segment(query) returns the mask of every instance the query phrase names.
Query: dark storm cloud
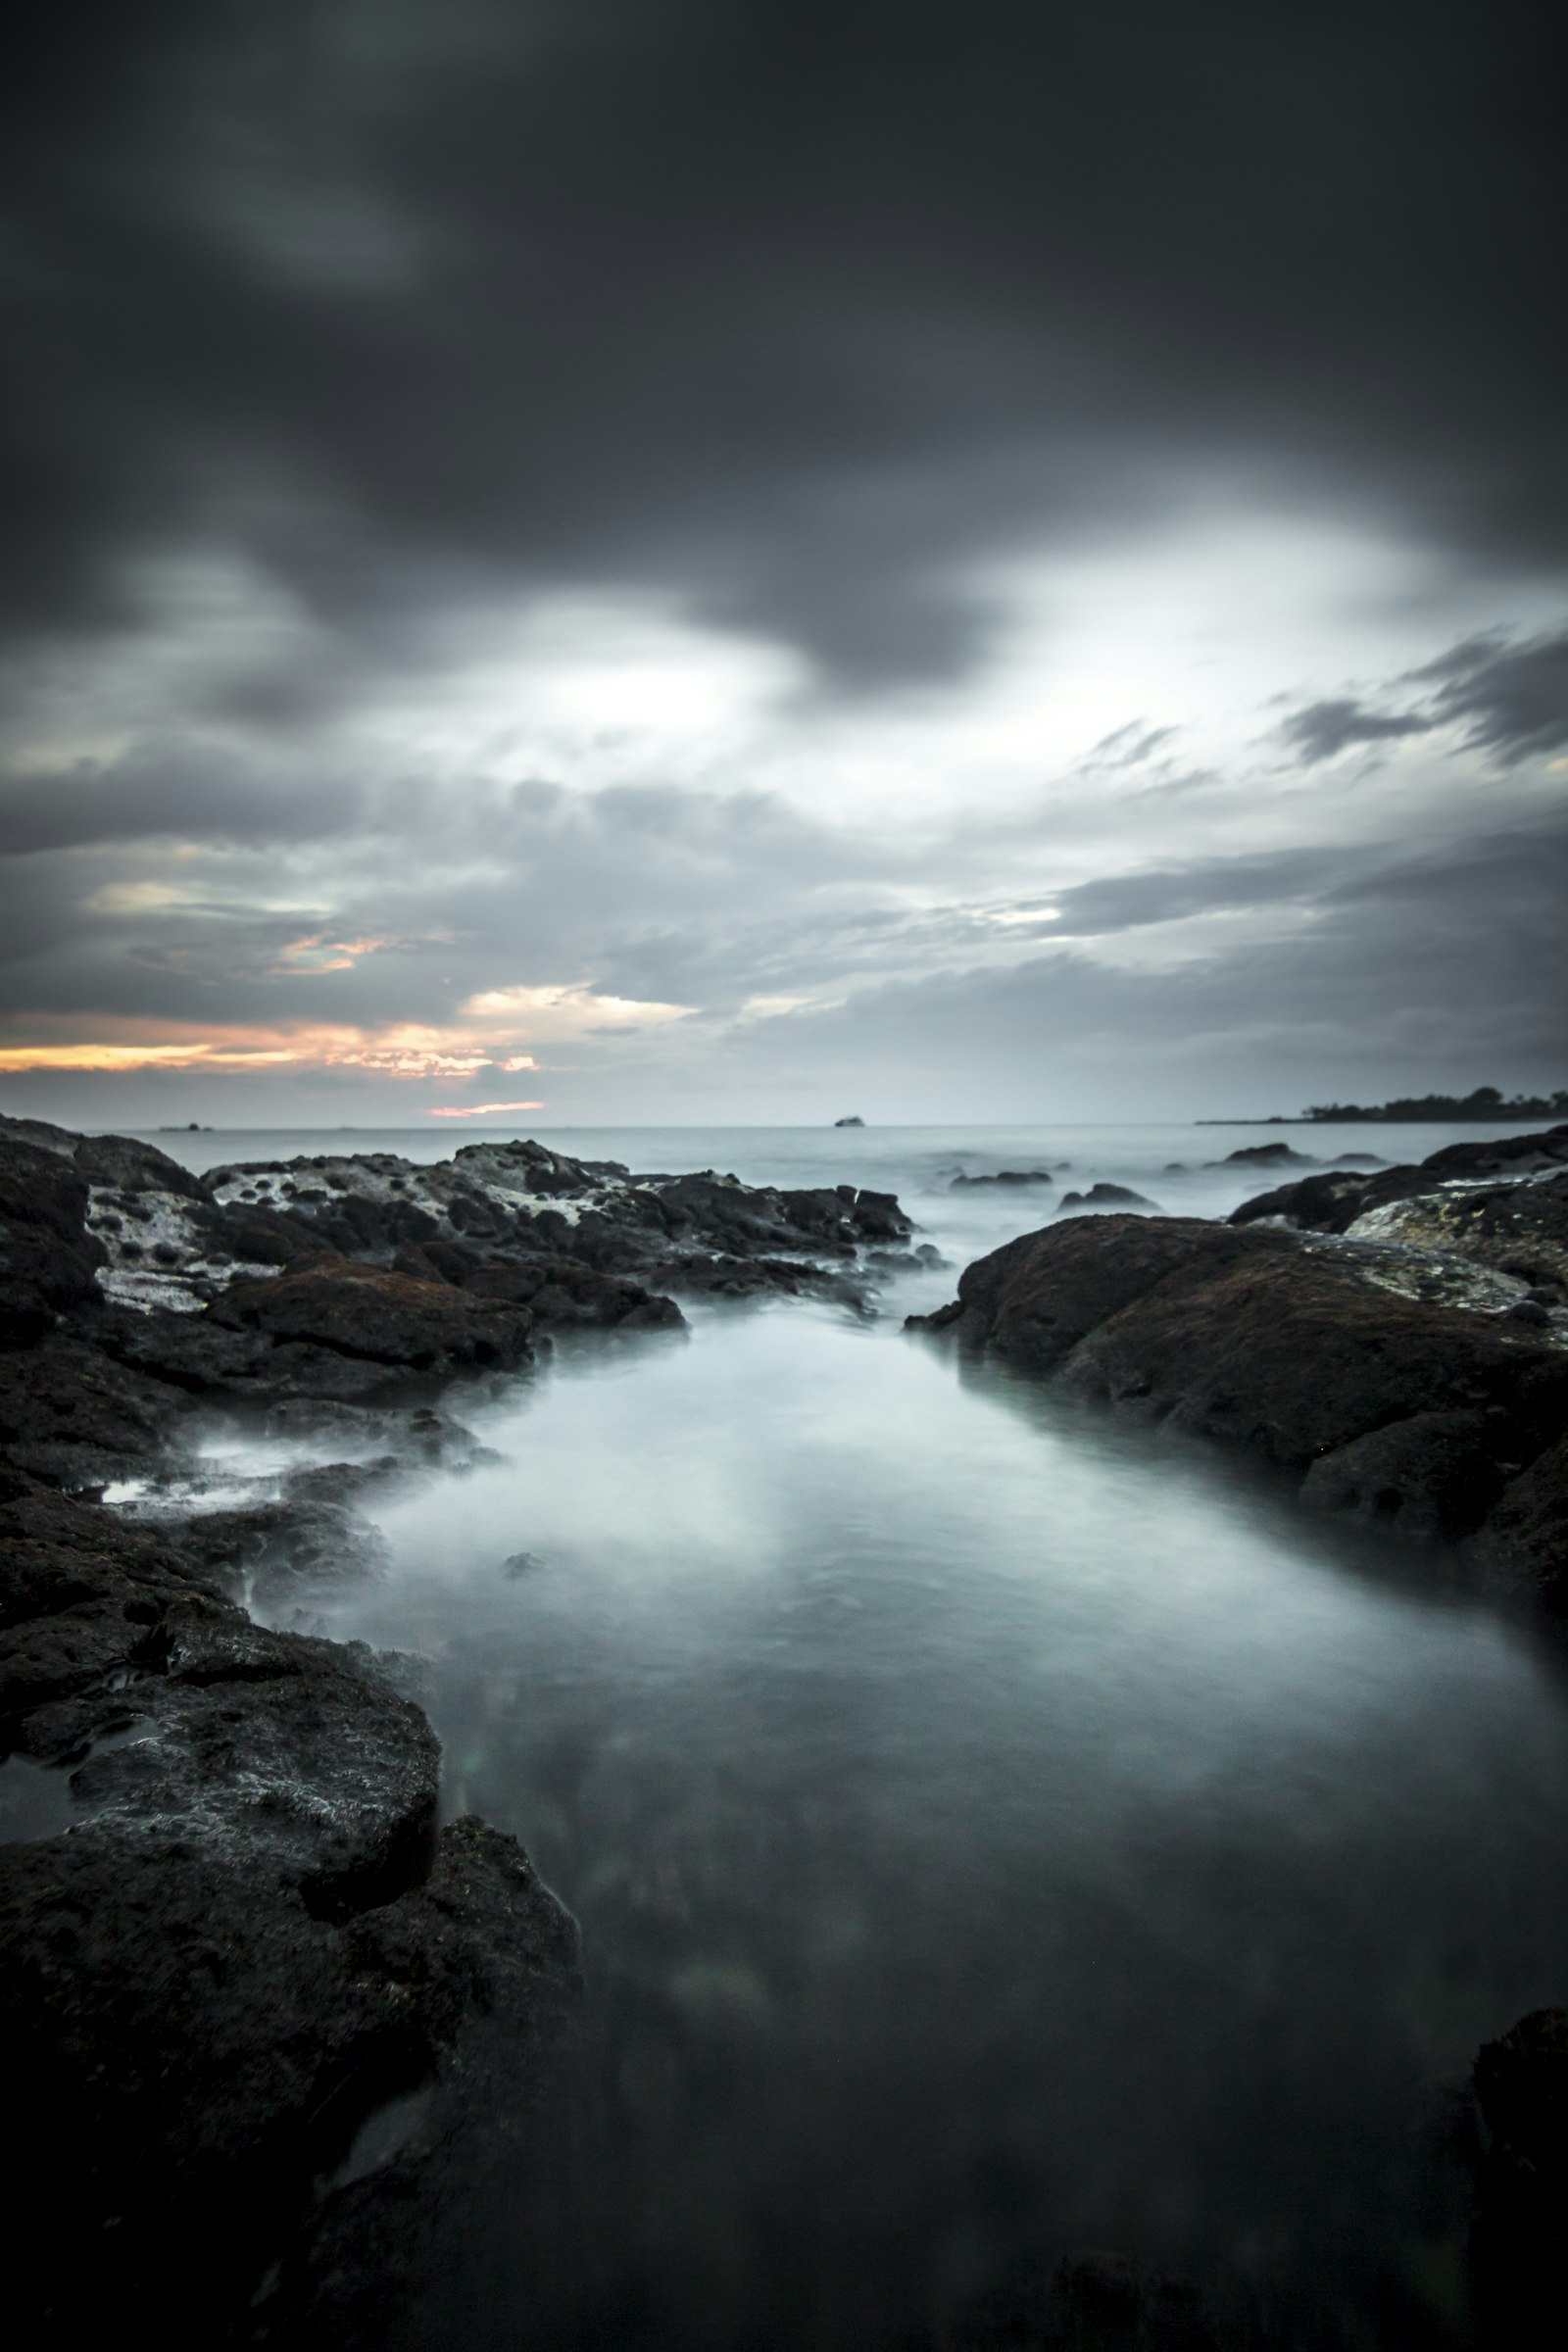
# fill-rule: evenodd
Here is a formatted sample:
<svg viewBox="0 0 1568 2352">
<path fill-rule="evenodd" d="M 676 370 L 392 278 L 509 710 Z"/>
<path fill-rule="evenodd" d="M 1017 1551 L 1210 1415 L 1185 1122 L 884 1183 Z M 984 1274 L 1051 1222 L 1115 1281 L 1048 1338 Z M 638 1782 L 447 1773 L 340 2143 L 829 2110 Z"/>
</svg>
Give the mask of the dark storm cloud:
<svg viewBox="0 0 1568 2352">
<path fill-rule="evenodd" d="M 1308 765 L 1331 760 L 1348 748 L 1391 741 L 1430 732 L 1436 721 L 1416 714 L 1383 714 L 1370 710 L 1353 698 L 1324 699 L 1306 706 L 1284 722 L 1279 731 L 1282 739 Z"/>
<path fill-rule="evenodd" d="M 1311 848 L 1203 860 L 1092 881 L 1058 893 L 1056 937 L 1094 937 L 1218 912 L 1305 903 L 1342 879 L 1367 852 L 1337 848 Z"/>
<path fill-rule="evenodd" d="M 840 683 L 941 674 L 976 651 L 989 615 L 964 563 L 1019 535 L 1081 534 L 1159 511 L 1191 462 L 1279 463 L 1406 514 L 1418 531 L 1516 558 L 1560 558 L 1568 541 L 1568 469 L 1560 429 L 1563 319 L 1553 283 L 1557 121 L 1527 12 L 1384 0 L 1260 11 L 1248 0 L 1131 0 L 1091 10 L 982 0 L 967 8 L 807 0 L 782 10 L 712 0 L 276 1 L 46 12 L 30 75 L 11 60 L 9 517 L 3 597 L 13 628 L 94 624 L 126 604 L 126 554 L 175 536 L 237 543 L 343 627 L 373 635 L 458 581 L 642 580 L 682 593 L 702 615 L 795 643 Z"/>
<path fill-rule="evenodd" d="M 1498 755 L 1506 765 L 1568 746 L 1568 632 L 1513 644 L 1495 637 L 1478 639 L 1453 650 L 1416 674 L 1442 681 L 1435 708 L 1443 720 L 1463 724 L 1471 744 Z"/>
</svg>

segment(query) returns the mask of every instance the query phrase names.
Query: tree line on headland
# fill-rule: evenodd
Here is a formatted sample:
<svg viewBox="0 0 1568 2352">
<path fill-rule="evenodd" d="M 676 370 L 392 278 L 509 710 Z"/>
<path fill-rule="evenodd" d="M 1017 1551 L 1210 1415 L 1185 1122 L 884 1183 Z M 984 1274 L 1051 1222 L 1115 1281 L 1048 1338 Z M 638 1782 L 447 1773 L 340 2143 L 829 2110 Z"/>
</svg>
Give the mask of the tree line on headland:
<svg viewBox="0 0 1568 2352">
<path fill-rule="evenodd" d="M 1455 1120 L 1515 1118 L 1523 1120 L 1568 1119 L 1568 1090 L 1533 1097 L 1519 1095 L 1505 1099 L 1497 1088 L 1483 1085 L 1463 1098 L 1434 1094 L 1419 1098 L 1399 1098 L 1378 1107 L 1334 1103 L 1307 1106 L 1305 1120 L 1317 1122 L 1387 1121 L 1438 1122 Z"/>
</svg>

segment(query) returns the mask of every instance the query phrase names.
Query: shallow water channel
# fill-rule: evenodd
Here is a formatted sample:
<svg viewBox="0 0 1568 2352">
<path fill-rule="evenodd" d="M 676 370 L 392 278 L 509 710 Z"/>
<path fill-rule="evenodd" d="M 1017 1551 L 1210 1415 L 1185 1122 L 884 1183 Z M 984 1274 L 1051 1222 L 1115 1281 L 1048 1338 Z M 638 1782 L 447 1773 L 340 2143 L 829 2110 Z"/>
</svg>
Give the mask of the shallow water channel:
<svg viewBox="0 0 1568 2352">
<path fill-rule="evenodd" d="M 581 1924 L 591 1985 L 598 2119 L 545 2228 L 527 2179 L 454 2200 L 445 2272 L 410 2340 L 483 2345 L 866 2348 L 934 2343 L 972 2295 L 1075 2249 L 1108 2247 L 1190 2276 L 1288 2345 L 1464 2344 L 1462 2168 L 1453 2150 L 1455 2096 L 1478 2042 L 1563 1992 L 1568 1938 L 1568 1703 L 1555 1666 L 1525 1633 L 1420 1568 L 1336 1544 L 1272 1493 L 1138 1430 L 1077 1413 L 900 1329 L 904 1298 L 874 1322 L 802 1302 L 699 1313 L 691 1335 L 580 1348 L 467 1414 L 494 1458 L 387 1492 L 372 1503 L 392 1566 L 328 1602 L 321 1629 L 425 1654 L 452 1812 L 473 1809 L 516 1834 Z"/>
</svg>

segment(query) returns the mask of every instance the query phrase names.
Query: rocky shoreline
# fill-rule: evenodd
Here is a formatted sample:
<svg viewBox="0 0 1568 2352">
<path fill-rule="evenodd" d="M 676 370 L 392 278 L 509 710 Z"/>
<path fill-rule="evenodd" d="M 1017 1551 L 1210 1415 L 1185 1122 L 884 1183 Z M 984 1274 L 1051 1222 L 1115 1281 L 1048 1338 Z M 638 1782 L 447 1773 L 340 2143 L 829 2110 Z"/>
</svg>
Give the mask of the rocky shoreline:
<svg viewBox="0 0 1568 2352">
<path fill-rule="evenodd" d="M 11 1820 L 0 1848 L 0 1978 L 13 2027 L 13 2135 L 23 2151 L 9 2306 L 37 2329 L 83 2328 L 144 2305 L 173 2342 L 380 2345 L 456 2132 L 559 2132 L 551 2085 L 569 2068 L 580 1986 L 575 1931 L 514 1840 L 471 1817 L 438 1828 L 439 1751 L 403 1661 L 279 1627 L 297 1595 L 364 1565 L 374 1544 L 355 1492 L 399 1464 L 461 1465 L 474 1444 L 451 1409 L 454 1386 L 516 1378 L 563 1334 L 681 1330 L 680 1298 L 818 1294 L 862 1307 L 882 1277 L 931 1259 L 891 1195 L 749 1187 L 723 1175 L 641 1175 L 525 1144 L 473 1146 L 432 1168 L 378 1154 L 244 1163 L 196 1177 L 149 1145 L 0 1119 L 0 1783 Z M 1226 1224 L 1144 1214 L 1070 1215 L 971 1264 L 954 1303 L 917 1324 L 1054 1385 L 1266 1461 L 1310 1506 L 1408 1539 L 1556 1623 L 1568 1616 L 1568 1127 L 1444 1152 L 1415 1167 L 1317 1169 L 1245 1203 Z M 1552 2273 L 1568 2148 L 1562 2123 L 1568 2015 L 1530 2017 L 1478 2058 L 1477 2281 L 1500 2344 Z M 191 1512 L 188 1431 L 215 1411 L 258 1435 L 312 1439 L 318 1459 L 266 1497 Z M 1165 2342 L 1145 2288 L 1097 2275 L 1067 2297 L 1122 2298 L 1137 2341 Z M 1031 2340 L 1079 2342 L 1058 2282 Z"/>
<path fill-rule="evenodd" d="M 882 1273 L 911 1263 L 909 1223 L 891 1197 L 855 1191 L 779 1192 L 716 1174 L 641 1176 L 524 1144 L 472 1146 L 433 1168 L 380 1154 L 244 1164 L 198 1178 L 147 1144 L 0 1119 L 0 1785 L 9 1820 L 0 1853 L 0 1988 L 12 2033 L 11 2135 L 22 2153 L 7 2308 L 36 2330 L 81 2328 L 145 2304 L 173 2341 L 382 2341 L 386 2299 L 417 2234 L 422 2176 L 505 2081 L 514 2132 L 568 2048 L 579 1986 L 575 1930 L 512 1838 L 469 1817 L 438 1829 L 439 1749 L 395 1659 L 254 1622 L 248 1603 L 281 1617 L 292 1581 L 351 1572 L 370 1536 L 352 1508 L 356 1485 L 397 1463 L 460 1460 L 471 1441 L 438 1404 L 449 1383 L 517 1375 L 564 1331 L 680 1329 L 679 1296 L 823 1293 L 859 1305 Z M 314 1434 L 324 1459 L 267 1500 L 193 1514 L 179 1506 L 184 1430 L 215 1409 L 261 1433 Z"/>
</svg>

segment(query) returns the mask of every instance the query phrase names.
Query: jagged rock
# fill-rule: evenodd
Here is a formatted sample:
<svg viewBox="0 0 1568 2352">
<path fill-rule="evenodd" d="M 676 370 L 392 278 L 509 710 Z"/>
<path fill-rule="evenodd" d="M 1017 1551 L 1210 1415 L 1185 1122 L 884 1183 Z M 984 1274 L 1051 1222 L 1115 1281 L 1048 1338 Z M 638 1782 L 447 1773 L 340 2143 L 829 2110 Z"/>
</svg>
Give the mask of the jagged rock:
<svg viewBox="0 0 1568 2352">
<path fill-rule="evenodd" d="M 1522 1177 L 1554 1171 L 1568 1162 L 1568 1123 L 1540 1133 L 1446 1146 L 1419 1164 L 1391 1167 L 1365 1174 L 1335 1168 L 1244 1201 L 1232 1214 L 1230 1223 L 1245 1224 L 1275 1216 L 1300 1228 L 1341 1233 L 1367 1212 L 1454 1182 L 1472 1182 L 1495 1175 L 1515 1188 Z"/>
<path fill-rule="evenodd" d="M 210 1308 L 205 1319 L 227 1331 L 262 1334 L 270 1343 L 294 1343 L 398 1369 L 446 1374 L 477 1367 L 509 1368 L 528 1360 L 532 1317 L 526 1308 L 474 1297 L 445 1284 L 347 1259 L 318 1259 L 267 1281 L 235 1281 Z"/>
<path fill-rule="evenodd" d="M 167 1385 L 117 1362 L 76 1331 L 59 1327 L 30 1348 L 0 1351 L 0 1443 L 14 1465 L 64 1486 L 101 1485 L 134 1472 L 167 1435 L 177 1405 Z"/>
<path fill-rule="evenodd" d="M 1556 1292 L 1568 1284 L 1568 1170 L 1496 1187 L 1471 1185 L 1417 1194 L 1362 1211 L 1348 1228 L 1352 1236 L 1396 1241 L 1419 1247 L 1450 1250 L 1510 1275 L 1523 1283 Z"/>
<path fill-rule="evenodd" d="M 0 1348 L 26 1347 L 51 1330 L 62 1313 L 93 1303 L 97 1298 L 96 1274 L 105 1257 L 102 1246 L 85 1231 L 87 1184 L 57 1152 L 16 1140 L 0 1130 Z"/>
<path fill-rule="evenodd" d="M 202 1181 L 159 1149 L 138 1140 L 121 1136 L 85 1136 L 48 1122 L 0 1116 L 0 1136 L 69 1160 L 88 1185 L 133 1190 L 158 1189 L 198 1199 L 202 1197 Z"/>
<path fill-rule="evenodd" d="M 528 1307 L 538 1324 L 552 1328 L 581 1326 L 639 1329 L 682 1326 L 684 1320 L 674 1300 L 650 1292 L 638 1282 L 604 1274 L 571 1259 L 532 1258 L 517 1264 L 487 1258 L 465 1245 L 434 1241 L 399 1254 L 395 1269 L 456 1284 L 480 1298 Z"/>
</svg>

